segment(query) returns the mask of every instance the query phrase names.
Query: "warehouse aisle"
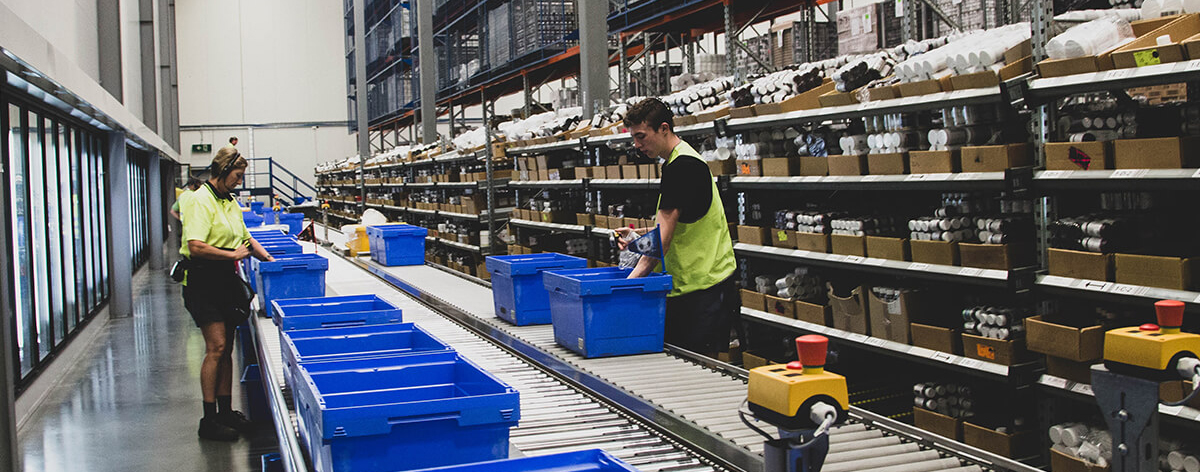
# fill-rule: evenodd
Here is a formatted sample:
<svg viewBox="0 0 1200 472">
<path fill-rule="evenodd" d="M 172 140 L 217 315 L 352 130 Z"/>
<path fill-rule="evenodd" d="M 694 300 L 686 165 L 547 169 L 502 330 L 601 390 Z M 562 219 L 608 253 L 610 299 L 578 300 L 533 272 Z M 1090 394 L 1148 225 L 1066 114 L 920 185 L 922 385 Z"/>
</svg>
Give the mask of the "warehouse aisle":
<svg viewBox="0 0 1200 472">
<path fill-rule="evenodd" d="M 117 471 L 140 470 L 201 471 L 242 471 L 261 470 L 260 455 L 278 450 L 273 428 L 266 424 L 253 438 L 231 443 L 203 441 L 195 436 L 202 405 L 197 375 L 203 351 L 203 338 L 184 309 L 179 286 L 160 274 L 143 268 L 134 278 L 134 317 L 110 320 L 89 350 L 94 360 L 76 364 L 61 382 L 50 390 L 42 404 L 18 432 L 20 453 L 25 471 Z M 244 411 L 238 383 L 242 366 L 235 365 L 234 404 Z"/>
</svg>

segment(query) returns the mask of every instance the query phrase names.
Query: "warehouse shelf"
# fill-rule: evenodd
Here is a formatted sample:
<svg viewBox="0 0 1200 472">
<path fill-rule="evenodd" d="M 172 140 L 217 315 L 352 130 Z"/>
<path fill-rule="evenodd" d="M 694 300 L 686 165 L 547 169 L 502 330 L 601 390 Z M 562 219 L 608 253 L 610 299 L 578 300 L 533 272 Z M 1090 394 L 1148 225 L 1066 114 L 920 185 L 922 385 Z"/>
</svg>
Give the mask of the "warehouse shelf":
<svg viewBox="0 0 1200 472">
<path fill-rule="evenodd" d="M 1184 302 L 1189 312 L 1200 312 L 1200 293 L 1196 292 L 1167 289 L 1102 281 L 1070 278 L 1050 275 L 1039 275 L 1035 282 L 1037 289 L 1045 292 L 1068 296 L 1083 296 L 1115 302 L 1129 304 L 1143 304 L 1149 307 L 1155 301 L 1166 299 L 1178 300 Z"/>
<path fill-rule="evenodd" d="M 657 190 L 660 184 L 660 179 L 593 179 L 588 181 L 588 186 L 596 188 L 619 188 L 642 189 L 653 189 Z"/>
<path fill-rule="evenodd" d="M 1041 375 L 1036 384 L 1045 391 L 1066 396 L 1077 400 L 1094 401 L 1094 392 L 1090 384 L 1077 382 L 1050 375 Z M 1160 414 L 1167 418 L 1179 420 L 1188 423 L 1200 422 L 1200 410 L 1187 406 L 1169 406 L 1160 404 L 1158 409 Z"/>
<path fill-rule="evenodd" d="M 515 181 L 511 181 L 508 186 L 515 189 L 528 189 L 571 188 L 583 188 L 584 184 L 584 179 L 575 179 L 573 180 L 559 180 Z"/>
<path fill-rule="evenodd" d="M 371 204 L 367 204 L 366 207 L 380 208 L 397 211 L 402 211 L 411 213 L 451 218 L 478 221 L 488 221 L 488 216 L 487 212 L 475 215 L 464 213 L 453 212 L 437 210 L 431 210 L 389 205 Z M 498 220 L 503 220 L 513 211 L 514 207 L 507 207 L 505 208 L 499 208 L 495 210 Z"/>
<path fill-rule="evenodd" d="M 583 234 L 587 233 L 587 227 L 580 225 L 575 225 L 556 223 L 541 222 L 519 219 L 510 219 L 509 222 L 512 225 L 524 227 L 553 230 Z"/>
<path fill-rule="evenodd" d="M 934 190 L 979 190 L 988 189 L 1001 190 L 1005 188 L 1005 172 L 986 172 L 984 173 L 962 173 L 847 176 L 752 177 L 736 176 L 730 179 L 731 188 L 739 190 Z"/>
<path fill-rule="evenodd" d="M 1008 271 L 899 261 L 876 258 L 822 253 L 811 251 L 755 245 L 737 242 L 734 246 L 735 253 L 769 258 L 779 260 L 898 276 L 994 287 L 1009 287 L 1019 290 L 1028 288 L 1033 283 L 1032 270 L 1018 270 Z"/>
<path fill-rule="evenodd" d="M 1122 169 L 1120 170 L 1103 170 L 1073 171 L 1053 170 L 1036 172 L 1034 178 L 1036 187 L 1046 190 L 1117 189 L 1140 190 L 1192 190 L 1200 188 L 1200 169 Z"/>
<path fill-rule="evenodd" d="M 566 140 L 564 141 L 559 141 L 522 147 L 509 148 L 506 152 L 509 154 L 534 154 L 565 150 L 580 150 L 580 140 Z"/>
<path fill-rule="evenodd" d="M 1058 97 L 1072 94 L 1165 84 L 1195 81 L 1200 80 L 1200 59 L 1189 61 L 1080 74 L 1058 77 L 1031 80 L 1025 93 L 1027 100 L 1032 99 L 1036 102 L 1042 103 Z"/>
<path fill-rule="evenodd" d="M 921 363 L 947 368 L 951 371 L 1023 384 L 1032 382 L 1036 363 L 1019 364 L 1012 367 L 933 350 L 851 332 L 781 316 L 749 308 L 742 307 L 741 312 L 744 318 L 776 327 L 824 335 L 835 341 L 851 344 L 860 348 Z"/>
<path fill-rule="evenodd" d="M 991 87 L 942 92 L 918 96 L 874 101 L 842 106 L 826 107 L 767 116 L 734 119 L 728 120 L 726 127 L 733 132 L 821 122 L 831 120 L 854 118 L 872 115 L 899 113 L 960 106 L 999 103 L 1002 98 L 1000 85 Z"/>
<path fill-rule="evenodd" d="M 427 241 L 431 241 L 448 246 L 486 255 L 490 253 L 485 247 L 461 243 L 456 241 L 452 241 L 444 239 L 426 236 Z"/>
</svg>

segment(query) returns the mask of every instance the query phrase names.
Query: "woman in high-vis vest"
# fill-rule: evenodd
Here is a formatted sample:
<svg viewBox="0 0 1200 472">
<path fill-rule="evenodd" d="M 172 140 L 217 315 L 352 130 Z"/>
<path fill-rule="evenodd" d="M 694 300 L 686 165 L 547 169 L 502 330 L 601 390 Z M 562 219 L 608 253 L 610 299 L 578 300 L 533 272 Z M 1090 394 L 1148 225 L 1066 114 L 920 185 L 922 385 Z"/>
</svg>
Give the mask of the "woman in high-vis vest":
<svg viewBox="0 0 1200 472">
<path fill-rule="evenodd" d="M 663 160 L 660 193 L 656 218 L 663 244 L 665 271 L 673 277 L 674 288 L 667 296 L 665 343 L 713 357 L 728 348 L 731 328 L 739 315 L 740 300 L 734 278 L 736 263 L 723 204 L 709 169 L 693 148 L 674 133 L 672 113 L 659 99 L 648 98 L 630 108 L 625 119 L 637 149 L 649 157 Z M 641 277 L 654 270 L 657 260 L 643 256 L 629 277 Z M 627 240 L 632 232 L 645 233 L 649 228 L 636 230 L 624 228 L 621 240 Z"/>
</svg>

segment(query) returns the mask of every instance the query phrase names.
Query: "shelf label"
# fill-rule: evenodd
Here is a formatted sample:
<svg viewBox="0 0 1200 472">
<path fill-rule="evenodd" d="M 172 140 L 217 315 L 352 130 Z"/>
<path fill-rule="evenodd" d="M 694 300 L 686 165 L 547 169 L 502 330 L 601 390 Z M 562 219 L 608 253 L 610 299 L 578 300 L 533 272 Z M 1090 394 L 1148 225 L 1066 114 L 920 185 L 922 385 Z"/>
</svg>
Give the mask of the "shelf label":
<svg viewBox="0 0 1200 472">
<path fill-rule="evenodd" d="M 880 266 L 885 264 L 887 260 L 885 259 L 868 257 L 861 263 L 865 265 Z"/>
<path fill-rule="evenodd" d="M 1178 416 L 1183 410 L 1183 406 L 1172 406 L 1160 405 L 1159 409 L 1160 413 L 1161 413 L 1173 416 Z"/>
<path fill-rule="evenodd" d="M 842 181 L 842 176 L 827 176 L 820 179 L 824 181 L 825 182 L 838 182 Z"/>
<path fill-rule="evenodd" d="M 979 275 L 983 272 L 982 269 L 976 268 L 967 267 L 963 267 L 963 268 L 959 270 L 958 275 L 970 277 L 974 277 Z"/>
<path fill-rule="evenodd" d="M 1148 169 L 1124 169 L 1120 170 L 1116 170 L 1109 176 L 1114 179 L 1121 178 L 1139 178 L 1144 176 L 1148 173 Z"/>
<path fill-rule="evenodd" d="M 1187 65 L 1184 70 L 1193 70 L 1200 69 L 1200 59 L 1196 59 L 1198 60 L 1192 60 L 1187 63 Z"/>
<path fill-rule="evenodd" d="M 884 339 L 873 337 L 871 337 L 866 340 L 866 344 L 878 347 L 883 347 L 886 342 Z"/>
<path fill-rule="evenodd" d="M 1055 170 L 1057 171 L 1046 171 L 1042 172 L 1041 177 L 1043 179 L 1056 179 L 1065 178 L 1070 175 L 1070 171 Z"/>
<path fill-rule="evenodd" d="M 1090 384 L 1084 384 L 1080 383 L 1071 388 L 1071 390 L 1085 395 L 1094 396 L 1094 393 Z"/>
<path fill-rule="evenodd" d="M 844 262 L 851 263 L 860 264 L 865 261 L 865 257 L 849 255 L 844 257 Z"/>
<path fill-rule="evenodd" d="M 1086 290 L 1099 291 L 1107 292 L 1111 290 L 1113 283 L 1095 281 L 1091 280 L 1082 280 L 1082 284 L 1080 284 L 1078 288 Z"/>
<path fill-rule="evenodd" d="M 1123 284 L 1114 284 L 1111 288 L 1111 293 L 1125 295 L 1130 295 L 1139 296 L 1144 295 L 1150 290 L 1149 287 Z"/>
<path fill-rule="evenodd" d="M 880 107 L 881 101 L 869 101 L 861 104 L 858 108 L 860 110 L 868 110 Z"/>
<path fill-rule="evenodd" d="M 1056 388 L 1062 389 L 1066 389 L 1067 380 L 1062 378 L 1047 375 L 1043 377 L 1042 383 L 1049 386 Z"/>
<path fill-rule="evenodd" d="M 1133 52 L 1135 62 L 1138 67 L 1161 64 L 1162 62 L 1157 48 Z"/>
<path fill-rule="evenodd" d="M 825 178 L 821 176 L 805 176 L 801 181 L 809 183 L 814 182 L 820 182 L 821 180 Z"/>
<path fill-rule="evenodd" d="M 1116 80 L 1123 79 L 1131 77 L 1136 73 L 1136 69 L 1132 68 L 1126 69 L 1119 69 L 1108 71 L 1104 73 L 1103 80 Z"/>
<path fill-rule="evenodd" d="M 858 343 L 862 344 L 868 341 L 869 337 L 865 335 L 857 333 L 852 333 L 847 336 L 848 340 Z"/>
<path fill-rule="evenodd" d="M 922 271 L 930 269 L 930 264 L 924 263 L 913 263 L 908 266 L 909 270 L 918 271 Z"/>
<path fill-rule="evenodd" d="M 847 258 L 847 257 L 842 255 L 830 254 L 832 255 L 827 255 L 825 259 L 828 261 L 837 262 L 845 262 Z"/>
<path fill-rule="evenodd" d="M 910 174 L 904 181 L 945 181 L 950 179 L 953 174 L 945 173 L 937 173 L 933 174 Z"/>
<path fill-rule="evenodd" d="M 977 370 L 984 367 L 984 362 L 975 359 L 963 358 L 959 365 L 968 368 Z"/>
<path fill-rule="evenodd" d="M 877 175 L 866 175 L 868 176 L 863 176 L 861 180 L 863 182 L 875 182 L 879 180 L 881 176 Z"/>
<path fill-rule="evenodd" d="M 806 177 L 803 177 L 798 176 L 794 177 L 789 177 L 787 181 L 789 183 L 797 183 L 805 181 Z"/>
<path fill-rule="evenodd" d="M 953 361 L 954 356 L 945 352 L 935 351 L 930 358 L 934 360 L 949 363 Z"/>
<path fill-rule="evenodd" d="M 971 172 L 963 173 L 953 174 L 954 180 L 959 181 L 977 180 L 981 178 L 981 173 Z"/>
</svg>

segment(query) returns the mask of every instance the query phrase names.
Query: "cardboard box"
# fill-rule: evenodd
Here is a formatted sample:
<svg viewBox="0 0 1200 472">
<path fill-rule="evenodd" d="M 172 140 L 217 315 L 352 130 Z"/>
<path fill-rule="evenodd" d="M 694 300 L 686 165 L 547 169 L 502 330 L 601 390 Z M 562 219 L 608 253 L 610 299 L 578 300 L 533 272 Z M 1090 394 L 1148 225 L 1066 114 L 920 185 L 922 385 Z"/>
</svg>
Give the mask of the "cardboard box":
<svg viewBox="0 0 1200 472">
<path fill-rule="evenodd" d="M 945 353 L 956 354 L 960 352 L 959 348 L 963 345 L 958 334 L 954 329 L 916 323 L 910 323 L 910 332 L 912 345 Z"/>
<path fill-rule="evenodd" d="M 870 336 L 869 309 L 865 294 L 870 291 L 868 287 L 860 286 L 853 289 L 849 297 L 843 298 L 836 296 L 832 283 L 826 282 L 830 302 L 832 326 L 836 329 Z"/>
<path fill-rule="evenodd" d="M 876 236 L 866 236 L 866 255 L 869 257 L 900 261 L 906 261 L 910 259 L 910 252 L 909 241 L 906 239 Z"/>
<path fill-rule="evenodd" d="M 562 169 L 553 169 L 549 171 L 549 176 L 550 180 L 572 180 L 576 178 L 575 172 L 575 168 L 564 168 Z"/>
<path fill-rule="evenodd" d="M 867 155 L 832 155 L 827 157 L 828 171 L 829 175 L 834 176 L 857 176 L 866 174 L 867 168 Z"/>
<path fill-rule="evenodd" d="M 740 349 L 732 349 L 727 352 L 718 352 L 718 360 L 727 364 L 740 364 L 743 362 L 743 358 L 742 353 Z"/>
<path fill-rule="evenodd" d="M 768 233 L 768 228 L 763 228 L 759 227 L 739 225 L 737 231 L 737 241 L 743 243 L 756 245 L 769 246 L 768 239 L 770 237 Z"/>
<path fill-rule="evenodd" d="M 1046 170 L 1069 170 L 1073 171 L 1084 170 L 1099 170 L 1112 168 L 1112 142 L 1103 141 L 1079 142 L 1045 143 Z"/>
<path fill-rule="evenodd" d="M 575 167 L 575 178 L 580 179 L 593 178 L 592 167 Z"/>
<path fill-rule="evenodd" d="M 737 175 L 742 176 L 762 176 L 761 164 L 761 160 L 757 159 L 751 160 L 737 160 Z"/>
<path fill-rule="evenodd" d="M 754 115 L 759 117 L 775 115 L 782 113 L 782 108 L 780 103 L 771 103 L 769 104 L 759 104 L 753 106 L 754 111 Z"/>
<path fill-rule="evenodd" d="M 910 173 L 915 174 L 954 173 L 961 171 L 961 160 L 959 151 L 956 150 L 952 151 L 909 151 Z"/>
<path fill-rule="evenodd" d="M 605 167 L 605 174 L 607 179 L 623 179 L 622 166 L 618 165 L 610 165 Z"/>
<path fill-rule="evenodd" d="M 764 357 L 748 351 L 743 354 L 743 366 L 747 371 L 755 368 L 773 364 L 775 364 Z"/>
<path fill-rule="evenodd" d="M 959 261 L 959 248 L 957 242 L 932 241 L 927 241 L 911 240 L 910 245 L 911 261 L 915 263 L 921 263 L 945 265 L 958 265 Z"/>
<path fill-rule="evenodd" d="M 889 85 L 870 88 L 865 88 L 860 90 L 860 100 L 867 101 L 876 101 L 896 98 L 899 97 L 898 87 Z"/>
<path fill-rule="evenodd" d="M 693 125 L 697 123 L 695 116 L 691 115 L 686 115 L 682 116 L 677 116 L 673 118 L 674 126 L 678 127 L 687 126 Z"/>
<path fill-rule="evenodd" d="M 1182 61 L 1187 58 L 1181 42 L 1200 32 L 1200 14 L 1187 14 L 1156 29 L 1115 50 L 1112 55 L 1113 64 L 1115 68 L 1128 68 Z M 1163 45 L 1157 45 L 1157 38 L 1162 36 L 1169 36 L 1171 44 Z"/>
<path fill-rule="evenodd" d="M 784 101 L 780 105 L 783 113 L 805 110 L 817 109 L 822 107 L 819 96 L 835 91 L 835 85 L 830 79 L 826 78 L 822 85 L 797 95 Z"/>
<path fill-rule="evenodd" d="M 797 249 L 806 250 L 815 252 L 826 253 L 830 253 L 830 235 L 822 233 L 793 232 L 794 243 Z"/>
<path fill-rule="evenodd" d="M 641 178 L 639 172 L 639 165 L 620 165 L 621 170 L 621 174 L 623 179 L 636 179 Z"/>
<path fill-rule="evenodd" d="M 961 166 L 963 172 L 1001 172 L 1007 169 L 1032 165 L 1032 158 L 1030 146 L 1026 143 L 986 146 L 970 146 L 961 148 Z"/>
<path fill-rule="evenodd" d="M 1032 351 L 1076 362 L 1081 362 L 1098 360 L 1103 357 L 1103 345 L 1105 330 L 1100 326 L 1092 326 L 1084 328 L 1077 328 L 1044 321 L 1042 316 L 1035 316 L 1024 319 L 1027 348 Z"/>
<path fill-rule="evenodd" d="M 654 164 L 639 164 L 638 167 L 638 172 L 639 178 L 646 179 L 653 179 L 659 177 L 658 166 Z"/>
<path fill-rule="evenodd" d="M 730 115 L 730 107 L 726 104 L 719 107 L 711 109 L 696 115 L 697 123 L 703 123 L 715 121 L 717 119 L 726 117 Z"/>
<path fill-rule="evenodd" d="M 947 416 L 918 407 L 913 407 L 913 423 L 917 428 L 954 440 L 961 440 L 962 436 L 962 421 L 958 419 Z"/>
<path fill-rule="evenodd" d="M 771 229 L 769 232 L 769 241 L 771 246 L 781 248 L 794 249 L 796 248 L 795 237 L 795 232 L 793 231 L 778 229 Z"/>
<path fill-rule="evenodd" d="M 951 76 L 951 82 L 955 90 L 982 88 L 997 86 L 999 83 L 999 78 L 996 72 L 990 70 L 986 70 L 980 72 L 962 75 Z"/>
<path fill-rule="evenodd" d="M 757 292 L 745 289 L 741 289 L 740 292 L 741 296 L 742 306 L 745 307 L 760 311 L 765 311 L 765 295 Z"/>
<path fill-rule="evenodd" d="M 1179 14 L 1155 18 L 1136 20 L 1130 23 L 1134 33 L 1135 37 L 1141 37 L 1178 19 L 1184 15 Z"/>
<path fill-rule="evenodd" d="M 799 175 L 804 176 L 825 176 L 829 174 L 828 158 L 821 156 L 800 156 Z"/>
<path fill-rule="evenodd" d="M 879 338 L 906 344 L 911 343 L 910 332 L 910 315 L 918 310 L 917 303 L 919 292 L 902 292 L 898 299 L 890 302 L 877 298 L 873 293 L 868 293 L 870 328 L 873 337 Z"/>
<path fill-rule="evenodd" d="M 1051 248 L 1047 251 L 1047 260 L 1050 275 L 1079 279 L 1083 279 L 1103 281 L 1111 281 L 1113 277 L 1113 255 L 1107 254 Z"/>
<path fill-rule="evenodd" d="M 1113 161 L 1115 169 L 1175 169 L 1196 167 L 1197 159 L 1196 153 L 1200 139 L 1171 137 L 1169 138 L 1121 139 L 1113 141 Z"/>
<path fill-rule="evenodd" d="M 791 319 L 796 319 L 795 304 L 792 300 L 784 299 L 768 295 L 764 295 L 765 309 L 764 311 L 780 316 Z"/>
<path fill-rule="evenodd" d="M 963 425 L 963 443 L 1006 457 L 1015 459 L 1031 457 L 1037 453 L 1038 445 L 1038 436 L 1030 431 L 1018 432 L 1009 434 L 997 432 L 988 428 L 976 425 L 965 421 Z"/>
<path fill-rule="evenodd" d="M 1026 56 L 1014 62 L 1009 63 L 999 70 L 998 73 L 1000 81 L 1007 81 L 1023 75 L 1032 72 L 1034 64 L 1033 61 L 1032 56 Z"/>
<path fill-rule="evenodd" d="M 794 302 L 795 306 L 795 318 L 799 320 L 823 326 L 830 326 L 831 311 L 831 307 L 827 305 L 819 305 L 798 300 Z"/>
<path fill-rule="evenodd" d="M 1032 41 L 1028 39 L 1007 50 L 1004 55 L 1005 64 L 1012 64 L 1032 55 Z"/>
<path fill-rule="evenodd" d="M 1121 254 L 1117 253 L 1114 260 L 1115 272 L 1115 282 L 1125 284 L 1138 285 L 1179 290 L 1190 290 L 1194 288 L 1193 281 L 1193 274 L 1200 258 L 1186 258 Z"/>
<path fill-rule="evenodd" d="M 604 166 L 597 166 L 591 168 L 590 173 L 590 179 L 607 179 L 607 168 Z"/>
<path fill-rule="evenodd" d="M 966 357 L 1008 366 L 1023 362 L 1027 357 L 1024 339 L 1014 340 L 1002 340 L 987 338 L 966 333 L 962 333 L 963 355 Z"/>
<path fill-rule="evenodd" d="M 830 235 L 831 243 L 831 253 L 838 254 L 865 257 L 866 255 L 865 237 L 861 236 L 851 236 L 834 234 Z"/>
<path fill-rule="evenodd" d="M 755 117 L 755 111 L 753 106 L 742 107 L 734 108 L 730 109 L 729 113 L 729 117 L 732 119 Z"/>
<path fill-rule="evenodd" d="M 897 88 L 902 97 L 909 97 L 937 93 L 943 91 L 939 80 L 932 79 L 922 81 L 902 83 L 898 84 Z"/>
<path fill-rule="evenodd" d="M 800 159 L 797 157 L 783 157 L 779 158 L 768 158 L 762 159 L 762 176 L 788 176 L 797 175 L 800 165 Z"/>
<path fill-rule="evenodd" d="M 582 226 L 594 226 L 594 215 L 586 213 L 576 213 L 576 224 Z"/>
<path fill-rule="evenodd" d="M 1095 56 L 1088 56 L 1066 59 L 1047 59 L 1040 61 L 1037 65 L 1039 76 L 1046 78 L 1098 72 L 1113 69 L 1110 50 Z"/>
<path fill-rule="evenodd" d="M 1069 455 L 1065 454 L 1051 448 L 1050 453 L 1050 466 L 1052 472 L 1108 472 L 1112 469 L 1108 466 L 1101 467 Z"/>
<path fill-rule="evenodd" d="M 1180 381 L 1171 381 L 1160 384 L 1159 394 L 1162 401 L 1171 402 L 1178 402 L 1191 392 L 1194 387 L 1191 381 Z M 1184 404 L 1192 408 L 1200 409 L 1200 396 L 1199 396 Z"/>
<path fill-rule="evenodd" d="M 985 244 L 959 243 L 960 266 L 1000 270 L 1010 270 L 1016 267 L 1023 267 L 1032 264 L 1032 250 L 1019 244 Z"/>
<path fill-rule="evenodd" d="M 722 175 L 731 175 L 737 172 L 736 160 L 731 159 L 724 160 L 706 161 L 711 174 L 715 176 Z"/>
<path fill-rule="evenodd" d="M 543 181 L 547 181 L 550 180 L 549 175 L 549 170 L 547 169 L 540 169 L 537 174 L 538 176 L 537 180 Z"/>
<path fill-rule="evenodd" d="M 1191 58 L 1200 58 L 1200 33 L 1199 33 L 1184 40 L 1182 44 L 1188 57 Z"/>
<path fill-rule="evenodd" d="M 829 107 L 851 105 L 859 103 L 857 91 L 847 92 L 838 92 L 834 90 L 821 95 L 818 98 L 821 107 Z"/>
<path fill-rule="evenodd" d="M 907 174 L 909 171 L 909 159 L 907 153 L 887 153 L 885 154 L 871 154 L 867 156 L 868 164 L 868 175 L 896 175 Z"/>
<path fill-rule="evenodd" d="M 1046 358 L 1046 374 L 1083 384 L 1091 384 L 1091 378 L 1090 367 L 1096 361 L 1090 361 L 1078 362 L 1047 355 Z"/>
</svg>

